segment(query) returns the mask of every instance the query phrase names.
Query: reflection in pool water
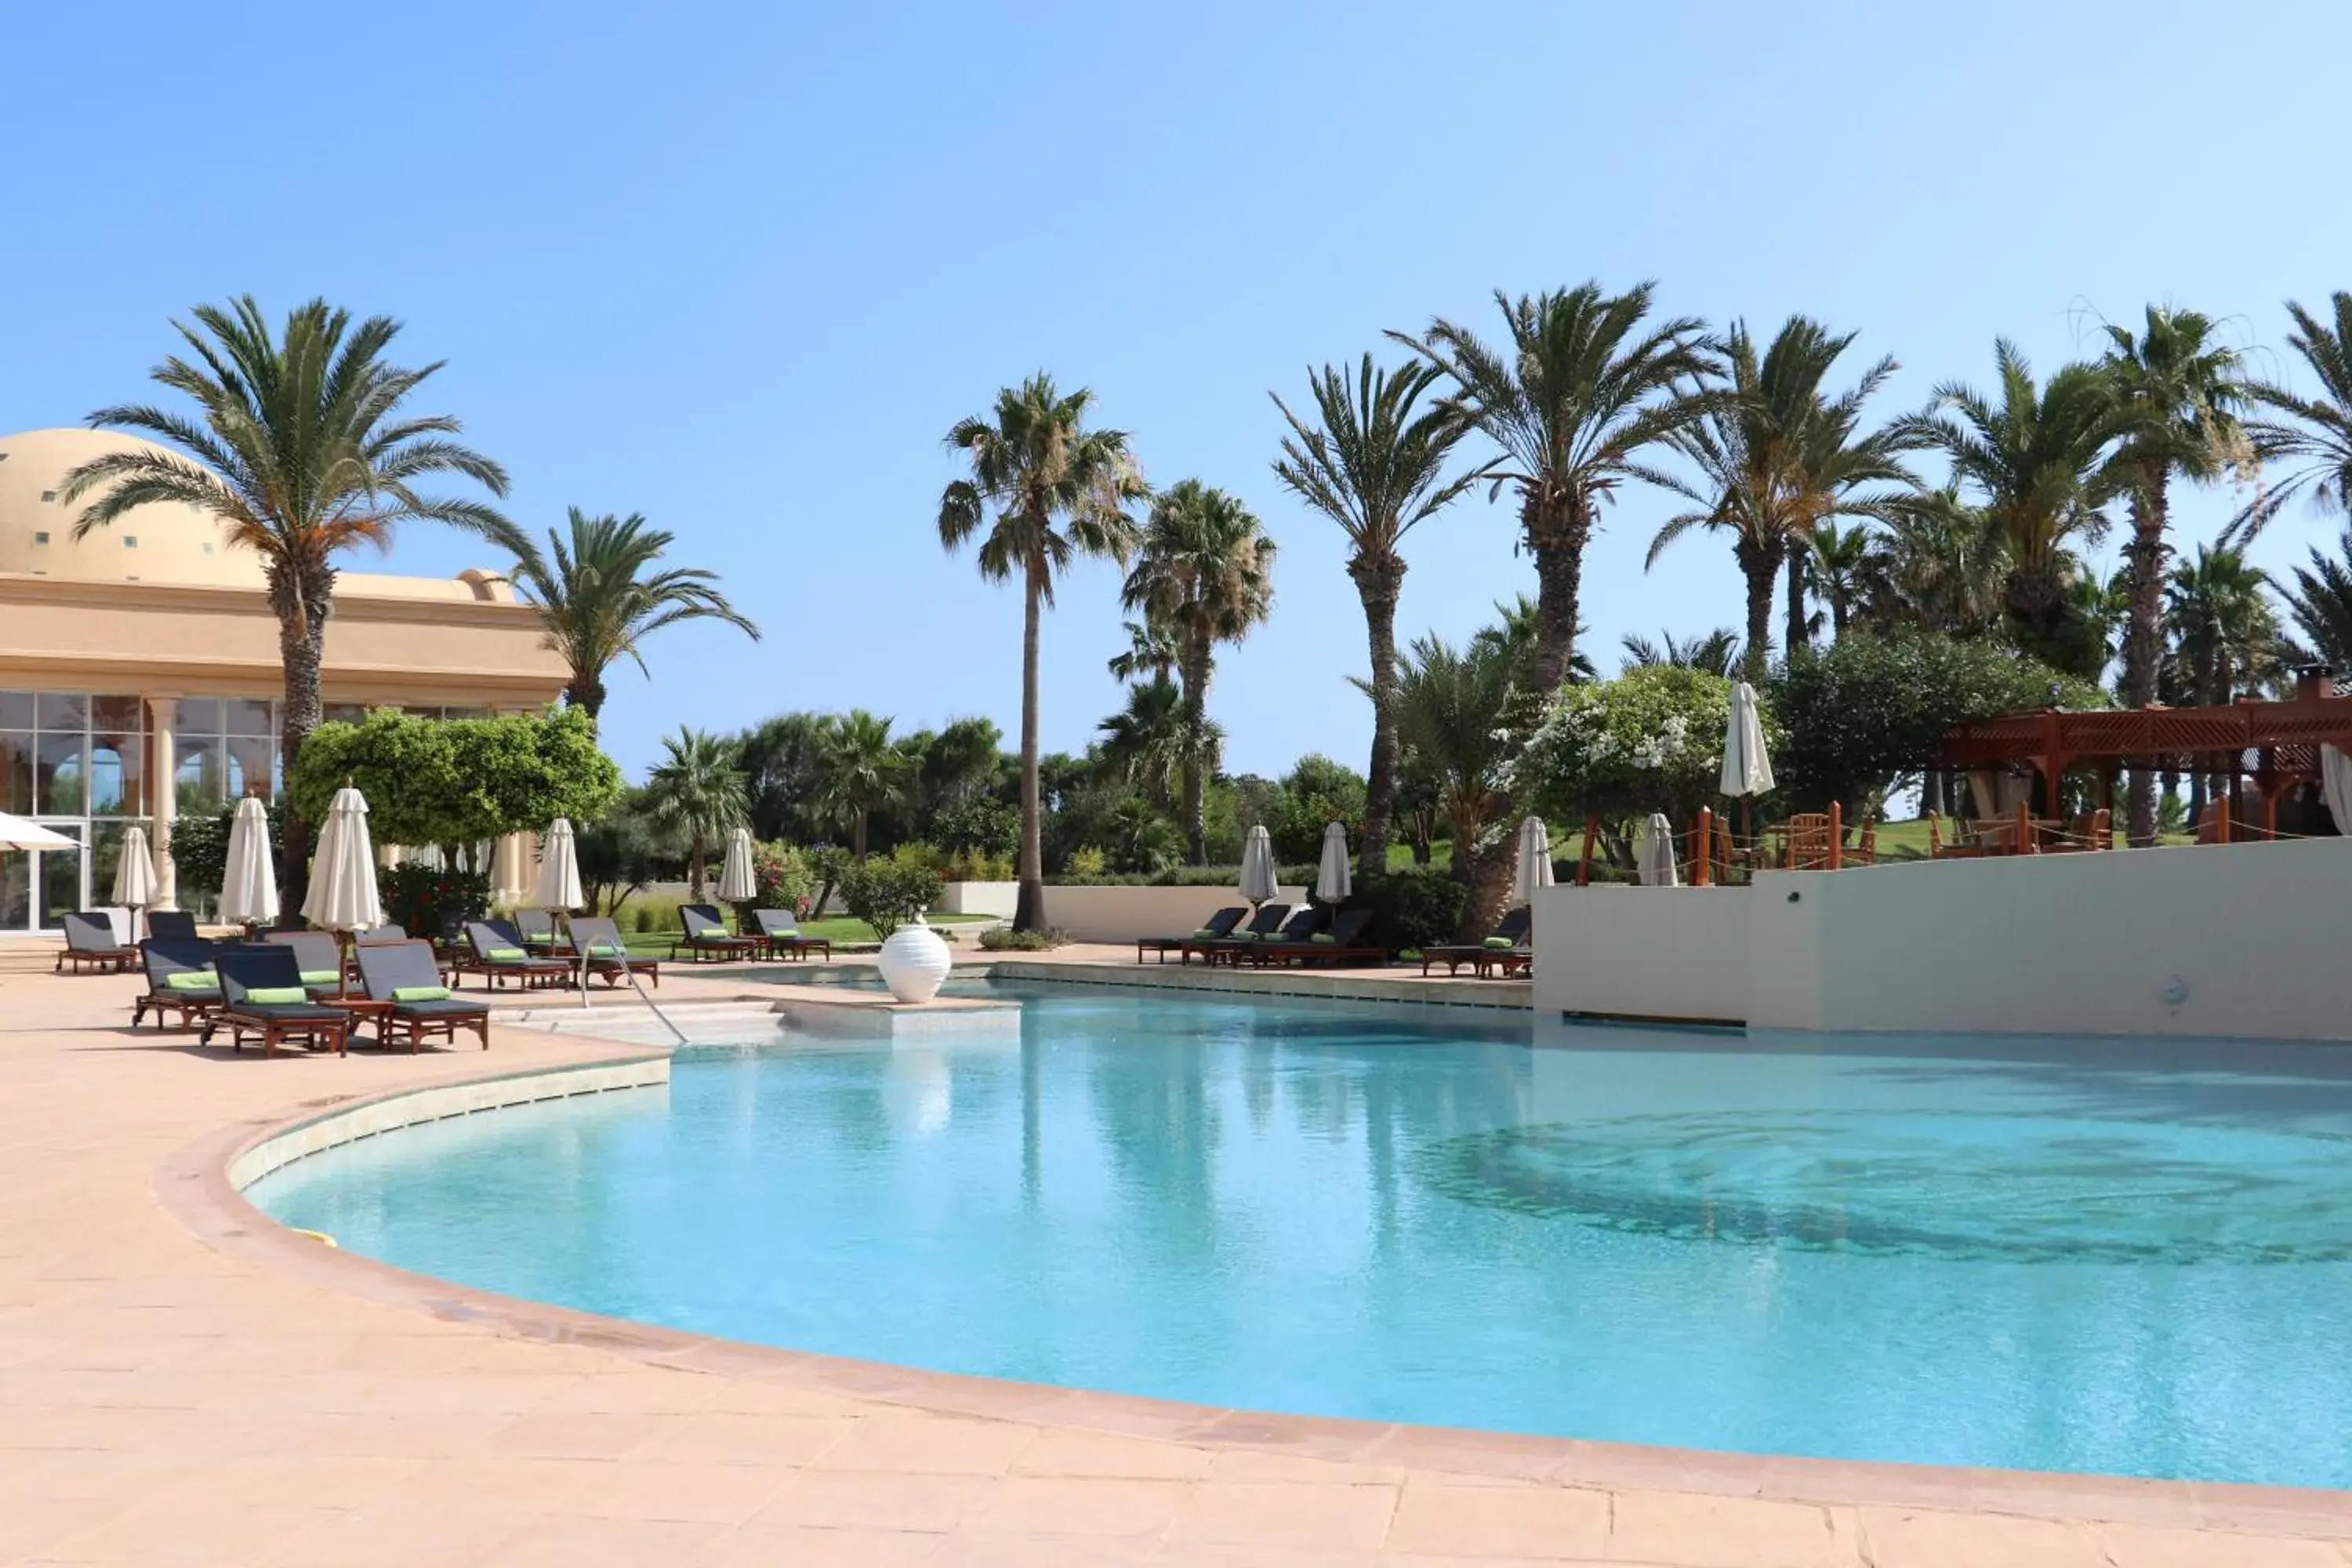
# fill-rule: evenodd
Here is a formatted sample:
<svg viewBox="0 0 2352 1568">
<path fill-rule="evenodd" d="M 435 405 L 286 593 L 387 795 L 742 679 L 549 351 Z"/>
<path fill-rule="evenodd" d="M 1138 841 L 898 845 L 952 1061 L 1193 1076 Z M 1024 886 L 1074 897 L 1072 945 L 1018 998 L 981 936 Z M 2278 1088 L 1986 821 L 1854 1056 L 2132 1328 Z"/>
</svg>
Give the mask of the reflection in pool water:
<svg viewBox="0 0 2352 1568">
<path fill-rule="evenodd" d="M 1329 1008 L 1202 1005 L 1038 989 L 1018 1039 L 878 1050 L 861 1046 L 681 1058 L 669 1092 L 603 1097 L 410 1129 L 289 1167 L 252 1193 L 269 1213 L 403 1266 L 520 1296 L 754 1341 L 930 1367 L 1258 1408 L 1769 1452 L 2339 1486 L 2352 1483 L 2352 1065 L 2336 1050 L 2137 1042 L 1815 1041 L 1589 1029 Z"/>
</svg>

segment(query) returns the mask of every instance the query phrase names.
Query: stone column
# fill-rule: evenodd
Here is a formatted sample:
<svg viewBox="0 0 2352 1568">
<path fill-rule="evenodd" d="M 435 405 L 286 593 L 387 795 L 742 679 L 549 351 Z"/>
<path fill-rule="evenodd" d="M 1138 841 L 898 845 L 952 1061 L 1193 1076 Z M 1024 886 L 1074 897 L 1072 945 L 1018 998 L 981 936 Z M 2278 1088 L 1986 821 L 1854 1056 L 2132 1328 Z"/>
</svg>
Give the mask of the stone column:
<svg viewBox="0 0 2352 1568">
<path fill-rule="evenodd" d="M 152 734 L 147 763 L 152 827 L 152 841 L 158 887 L 155 909 L 176 910 L 176 867 L 170 849 L 176 819 L 175 697 L 151 695 L 145 697 Z"/>
<path fill-rule="evenodd" d="M 528 900 L 533 891 L 533 884 L 530 878 L 530 863 L 532 853 L 531 836 L 526 833 L 511 833 L 496 840 L 492 864 L 492 895 L 496 900 L 513 905 Z"/>
</svg>

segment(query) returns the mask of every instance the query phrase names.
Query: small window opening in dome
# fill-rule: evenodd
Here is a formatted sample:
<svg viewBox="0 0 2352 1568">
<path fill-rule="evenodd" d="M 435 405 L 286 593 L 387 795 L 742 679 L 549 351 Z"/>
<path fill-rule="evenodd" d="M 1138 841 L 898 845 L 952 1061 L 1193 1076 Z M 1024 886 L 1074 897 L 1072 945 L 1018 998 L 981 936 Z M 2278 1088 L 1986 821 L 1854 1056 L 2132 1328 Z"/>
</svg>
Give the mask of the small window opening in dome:
<svg viewBox="0 0 2352 1568">
<path fill-rule="evenodd" d="M 201 545 L 202 553 L 208 555 L 215 553 L 215 545 L 210 542 L 205 542 Z"/>
<path fill-rule="evenodd" d="M 138 547 L 138 537 L 133 535 L 125 535 L 122 542 L 125 549 L 134 549 Z"/>
<path fill-rule="evenodd" d="M 45 531 L 37 531 L 33 537 L 33 542 L 37 545 L 47 545 L 50 541 L 50 534 Z"/>
<path fill-rule="evenodd" d="M 129 574 L 123 579 L 127 582 L 135 583 L 141 580 L 139 576 L 135 574 Z"/>
<path fill-rule="evenodd" d="M 56 499 L 56 491 L 52 489 L 45 489 L 40 494 L 40 500 L 44 502 L 54 502 Z"/>
</svg>

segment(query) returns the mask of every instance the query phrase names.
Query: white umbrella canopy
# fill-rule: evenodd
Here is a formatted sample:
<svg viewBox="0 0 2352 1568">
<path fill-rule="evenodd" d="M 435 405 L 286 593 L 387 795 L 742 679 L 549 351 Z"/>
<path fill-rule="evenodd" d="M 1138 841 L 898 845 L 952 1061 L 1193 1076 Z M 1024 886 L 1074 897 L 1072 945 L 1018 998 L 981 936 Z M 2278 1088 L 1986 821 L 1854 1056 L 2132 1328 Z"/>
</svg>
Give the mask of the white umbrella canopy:
<svg viewBox="0 0 2352 1568">
<path fill-rule="evenodd" d="M 75 849 L 80 847 L 79 841 L 10 814 L 0 813 L 0 849 L 27 850 L 45 849 Z"/>
<path fill-rule="evenodd" d="M 557 817 L 547 829 L 535 895 L 536 907 L 549 910 L 572 910 L 585 903 L 581 885 L 573 828 L 568 818 Z"/>
<path fill-rule="evenodd" d="M 1638 876 L 1642 886 L 1678 887 L 1674 831 L 1668 818 L 1662 813 L 1654 813 L 1643 828 L 1637 851 Z"/>
<path fill-rule="evenodd" d="M 219 913 L 224 922 L 269 923 L 278 919 L 279 906 L 266 810 L 261 800 L 248 795 L 239 801 L 233 816 L 226 855 Z"/>
<path fill-rule="evenodd" d="M 2332 744 L 2323 744 L 2320 750 L 2322 795 L 2341 835 L 2352 836 L 2352 756 Z"/>
<path fill-rule="evenodd" d="M 739 903 L 749 902 L 758 896 L 753 868 L 751 837 L 747 827 L 738 826 L 729 836 L 722 871 L 716 894 L 723 902 Z"/>
<path fill-rule="evenodd" d="M 1237 884 L 1239 894 L 1255 906 L 1272 898 L 1276 890 L 1276 867 L 1268 830 L 1264 825 L 1251 826 L 1245 840 Z"/>
<path fill-rule="evenodd" d="M 126 829 L 121 844 L 118 866 L 112 891 L 113 902 L 134 910 L 134 936 L 136 912 L 152 907 L 156 901 L 160 885 L 144 828 L 134 825 Z"/>
<path fill-rule="evenodd" d="M 359 790 L 347 784 L 334 795 L 317 848 L 309 892 L 300 913 L 314 925 L 329 930 L 347 932 L 372 929 L 383 923 L 375 856 L 371 842 L 366 802 Z"/>
<path fill-rule="evenodd" d="M 1319 859 L 1315 895 L 1318 901 L 1327 904 L 1336 904 L 1348 899 L 1352 893 L 1352 872 L 1345 826 L 1339 821 L 1328 823 Z"/>
<path fill-rule="evenodd" d="M 1722 795 L 1739 798 L 1770 792 L 1775 784 L 1764 738 L 1755 691 L 1748 683 L 1741 679 L 1732 686 L 1719 788 Z"/>
<path fill-rule="evenodd" d="M 1548 826 L 1540 816 L 1530 816 L 1524 819 L 1518 830 L 1517 860 L 1511 897 L 1512 907 L 1532 904 L 1535 889 L 1553 886 L 1554 880 Z"/>
</svg>

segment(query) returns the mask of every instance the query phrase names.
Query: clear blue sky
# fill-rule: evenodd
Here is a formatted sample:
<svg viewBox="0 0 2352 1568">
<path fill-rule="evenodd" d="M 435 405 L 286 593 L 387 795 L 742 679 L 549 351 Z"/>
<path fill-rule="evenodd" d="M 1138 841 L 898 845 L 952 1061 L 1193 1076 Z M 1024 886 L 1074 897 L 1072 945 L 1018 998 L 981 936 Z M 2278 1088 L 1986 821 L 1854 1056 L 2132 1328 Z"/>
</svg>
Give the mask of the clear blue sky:
<svg viewBox="0 0 2352 1568">
<path fill-rule="evenodd" d="M 94 406 L 137 395 L 188 305 L 249 289 L 276 310 L 315 293 L 405 320 L 404 353 L 451 362 L 426 396 L 513 472 L 512 514 L 542 528 L 570 505 L 650 514 L 769 631 L 756 651 L 719 630 L 679 629 L 653 645 L 654 680 L 616 670 L 606 734 L 634 775 L 679 723 L 733 729 L 782 707 L 866 705 L 909 727 L 981 712 L 1017 730 L 1019 600 L 941 552 L 933 531 L 948 426 L 1034 369 L 1092 387 L 1158 483 L 1194 475 L 1245 497 L 1281 542 L 1275 622 L 1223 660 L 1213 700 L 1236 769 L 1275 773 L 1309 748 L 1362 765 L 1369 716 L 1344 679 L 1366 661 L 1339 533 L 1286 499 L 1267 469 L 1281 431 L 1267 389 L 1301 390 L 1304 370 L 1444 313 L 1491 326 L 1490 291 L 1658 278 L 1666 309 L 1770 325 L 1803 310 L 1904 362 L 1887 414 L 1951 376 L 1986 380 L 1995 334 L 2014 336 L 2042 370 L 2088 348 L 2097 322 L 2166 299 L 2225 317 L 2250 345 L 2280 342 L 2284 301 L 2352 288 L 2351 108 L 2336 79 L 2352 32 L 2343 0 L 2214 6 L 2130 0 L 1940 6 L 1566 4 L 803 6 L 587 4 L 36 6 L 11 16 L 0 115 L 12 216 L 0 254 L 0 430 L 78 423 Z M 1641 559 L 1668 498 L 1634 490 L 1610 513 L 1587 566 L 1587 615 L 1604 669 L 1625 630 L 1692 632 L 1738 620 L 1738 582 L 1723 542 L 1693 536 L 1647 575 Z M 1534 586 L 1507 510 L 1479 499 L 1415 534 L 1400 627 L 1466 636 L 1496 599 Z M 1045 742 L 1076 750 L 1119 697 L 1102 663 L 1120 644 L 1114 573 L 1096 565 L 1070 578 L 1045 632 Z M 396 546 L 392 569 L 446 573 L 480 560 L 467 541 L 419 528 Z M 2299 511 L 2274 527 L 2257 557 L 2279 566 L 2333 529 Z M 2206 537 L 2231 505 L 2225 493 L 2181 507 L 2186 538 Z"/>
</svg>

